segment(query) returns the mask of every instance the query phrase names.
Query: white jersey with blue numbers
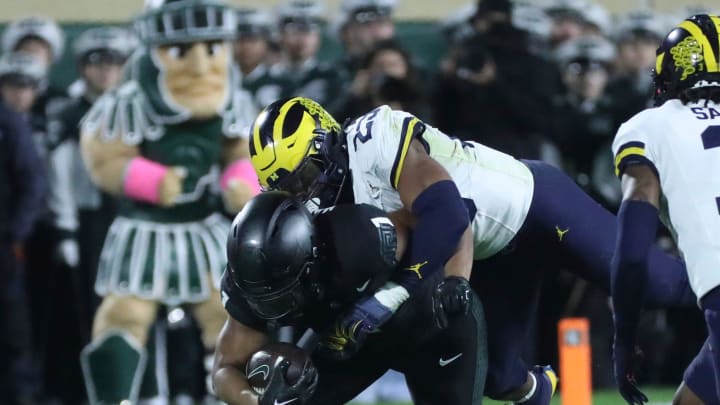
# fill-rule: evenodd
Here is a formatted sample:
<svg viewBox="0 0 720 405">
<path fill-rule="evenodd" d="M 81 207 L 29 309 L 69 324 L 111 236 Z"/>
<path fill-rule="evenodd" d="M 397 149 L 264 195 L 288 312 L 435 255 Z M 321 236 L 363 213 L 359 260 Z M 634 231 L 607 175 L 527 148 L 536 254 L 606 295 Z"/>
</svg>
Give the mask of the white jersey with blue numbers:
<svg viewBox="0 0 720 405">
<path fill-rule="evenodd" d="M 661 217 L 671 229 L 686 263 L 691 286 L 699 299 L 716 286 L 720 285 L 720 105 L 712 103 L 705 106 L 705 101 L 684 105 L 678 100 L 670 100 L 659 107 L 641 112 L 621 126 L 613 143 L 613 152 L 615 156 L 616 173 L 621 176 L 628 164 L 648 164 L 657 173 L 662 191 Z"/>
<path fill-rule="evenodd" d="M 445 168 L 457 186 L 462 197 L 473 201 L 478 210 L 472 221 L 475 259 L 482 259 L 493 255 L 503 249 L 519 230 L 527 215 L 533 197 L 533 176 L 526 165 L 510 156 L 477 143 L 460 141 L 449 137 L 437 129 L 425 124 L 410 114 L 382 106 L 359 118 L 346 128 L 347 141 L 355 202 L 369 204 L 389 212 L 403 207 L 397 188 L 405 157 L 413 139 L 418 139 L 425 147 L 432 158 Z"/>
</svg>

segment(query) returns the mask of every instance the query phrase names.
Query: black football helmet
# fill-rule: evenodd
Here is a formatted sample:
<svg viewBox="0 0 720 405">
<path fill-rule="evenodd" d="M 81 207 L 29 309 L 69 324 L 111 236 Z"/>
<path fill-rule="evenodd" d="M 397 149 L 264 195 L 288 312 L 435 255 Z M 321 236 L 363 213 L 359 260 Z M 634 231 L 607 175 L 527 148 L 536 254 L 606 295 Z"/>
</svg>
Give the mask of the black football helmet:
<svg viewBox="0 0 720 405">
<path fill-rule="evenodd" d="M 656 64 L 653 71 L 656 93 L 656 104 L 661 104 L 668 99 L 677 98 L 684 89 L 714 86 L 720 86 L 720 21 L 720 17 L 706 14 L 700 14 L 689 17 L 674 28 L 665 38 L 657 51 Z"/>
<path fill-rule="evenodd" d="M 262 319 L 282 322 L 300 317 L 307 306 L 322 299 L 323 291 L 315 265 L 319 254 L 312 216 L 301 201 L 287 193 L 278 191 L 269 191 L 260 194 L 248 202 L 234 220 L 227 241 L 228 270 L 233 281 L 253 311 Z"/>
</svg>

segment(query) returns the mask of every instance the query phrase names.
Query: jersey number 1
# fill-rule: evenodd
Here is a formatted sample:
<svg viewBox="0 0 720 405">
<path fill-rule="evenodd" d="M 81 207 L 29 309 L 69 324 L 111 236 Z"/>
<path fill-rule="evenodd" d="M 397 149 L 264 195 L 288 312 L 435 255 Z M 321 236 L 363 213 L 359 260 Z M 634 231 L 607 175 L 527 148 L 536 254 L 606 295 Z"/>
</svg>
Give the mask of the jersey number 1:
<svg viewBox="0 0 720 405">
<path fill-rule="evenodd" d="M 703 143 L 704 150 L 720 147 L 720 125 L 708 126 L 701 134 L 701 138 Z M 716 197 L 716 206 L 717 204 L 719 215 L 720 213 L 720 197 Z"/>
</svg>

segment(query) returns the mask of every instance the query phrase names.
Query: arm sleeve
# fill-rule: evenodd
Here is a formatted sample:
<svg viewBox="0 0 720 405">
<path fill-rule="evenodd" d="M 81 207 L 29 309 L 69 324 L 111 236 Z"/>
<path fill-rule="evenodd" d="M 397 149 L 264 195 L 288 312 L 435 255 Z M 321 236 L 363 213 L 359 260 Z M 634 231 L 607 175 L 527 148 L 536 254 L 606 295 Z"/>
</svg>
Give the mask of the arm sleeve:
<svg viewBox="0 0 720 405">
<path fill-rule="evenodd" d="M 611 260 L 611 288 L 616 334 L 631 342 L 635 342 L 635 332 L 639 319 L 645 294 L 645 283 L 648 276 L 648 255 L 656 236 L 658 225 L 658 215 L 657 210 L 653 205 L 642 201 L 626 200 L 621 205 L 618 215 L 618 223 L 616 244 L 614 254 Z"/>
<path fill-rule="evenodd" d="M 34 223 L 43 210 L 47 189 L 46 168 L 39 157 L 32 140 L 32 131 L 28 124 L 19 117 L 12 114 L 8 126 L 9 146 L 12 152 L 10 166 L 13 188 L 17 193 L 17 199 L 12 207 L 12 239 L 16 242 L 23 242 L 30 235 Z"/>
<path fill-rule="evenodd" d="M 410 210 L 417 220 L 416 225 L 409 242 L 409 253 L 403 260 L 402 270 L 395 274 L 394 280 L 409 291 L 413 290 L 421 281 L 437 271 L 441 271 L 448 260 L 456 252 L 459 240 L 469 224 L 468 210 L 454 181 L 446 180 L 431 184 L 416 198 Z M 382 133 L 382 142 L 378 144 L 381 148 L 376 153 L 380 160 L 375 166 L 375 174 L 380 178 L 387 178 L 393 188 L 397 189 L 411 141 L 416 138 L 422 141 L 422 135 L 430 128 L 413 115 L 398 111 L 389 111 L 389 119 L 385 120 L 387 126 Z"/>
</svg>

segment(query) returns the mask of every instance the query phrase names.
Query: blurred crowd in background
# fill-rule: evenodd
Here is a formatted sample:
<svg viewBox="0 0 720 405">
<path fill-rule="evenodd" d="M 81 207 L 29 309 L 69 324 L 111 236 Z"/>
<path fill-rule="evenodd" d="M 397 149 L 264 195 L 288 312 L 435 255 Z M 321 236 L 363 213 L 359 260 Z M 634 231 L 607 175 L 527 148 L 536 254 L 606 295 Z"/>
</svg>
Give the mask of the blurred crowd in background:
<svg viewBox="0 0 720 405">
<path fill-rule="evenodd" d="M 436 67 L 420 63 L 421 55 L 410 53 L 402 36 L 396 36 L 395 0 L 343 0 L 340 10 L 329 10 L 316 0 L 289 1 L 274 9 L 237 9 L 238 24 L 234 50 L 243 85 L 259 109 L 279 98 L 298 95 L 313 98 L 328 108 L 341 123 L 383 104 L 411 112 L 424 121 L 457 138 L 476 141 L 521 158 L 542 159 L 562 168 L 601 204 L 614 211 L 620 202 L 619 184 L 614 174 L 610 144 L 619 125 L 636 113 L 652 105 L 652 71 L 659 42 L 672 27 L 691 14 L 719 11 L 684 8 L 668 15 L 643 8 L 623 15 L 610 15 L 600 3 L 587 0 L 550 0 L 541 5 L 505 0 L 483 0 L 458 10 L 432 28 L 445 40 L 444 56 Z M 83 165 L 78 146 L 78 123 L 95 100 L 123 80 L 123 65 L 138 45 L 130 26 L 89 28 L 67 44 L 61 26 L 49 19 L 37 16 L 12 22 L 3 29 L 0 63 L 0 244 L 0 268 L 11 269 L 17 277 L 0 270 L 0 313 L 19 327 L 0 331 L 0 359 L 19 354 L 23 360 L 0 371 L 0 398 L 42 398 L 70 404 L 85 401 L 78 355 L 89 339 L 92 317 L 98 302 L 92 286 L 105 232 L 113 217 L 115 201 L 94 187 Z M 530 363 L 557 365 L 556 322 L 562 316 L 588 316 L 592 323 L 594 386 L 609 387 L 612 383 L 610 348 L 612 333 L 611 315 L 606 294 L 569 276 L 545 279 L 542 311 L 527 343 Z M 645 317 L 645 383 L 675 385 L 705 334 L 702 320 L 690 312 L 656 311 Z M 76 64 L 77 81 L 62 89 L 48 79 L 56 61 L 70 52 Z M 317 57 L 324 37 L 339 41 L 343 53 L 331 59 Z M 193 328 L 191 320 L 176 327 Z M 667 237 L 664 247 L 674 249 Z"/>
</svg>

